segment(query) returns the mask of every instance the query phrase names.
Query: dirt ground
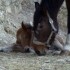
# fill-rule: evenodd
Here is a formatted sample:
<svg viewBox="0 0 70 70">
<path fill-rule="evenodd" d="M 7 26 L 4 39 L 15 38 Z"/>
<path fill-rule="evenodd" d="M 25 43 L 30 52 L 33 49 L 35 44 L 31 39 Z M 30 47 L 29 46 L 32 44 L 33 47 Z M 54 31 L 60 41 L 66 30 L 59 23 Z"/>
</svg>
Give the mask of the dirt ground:
<svg viewBox="0 0 70 70">
<path fill-rule="evenodd" d="M 62 55 L 63 56 L 58 55 L 52 56 L 53 55 L 39 56 L 35 55 L 37 54 L 28 53 L 24 54 L 26 53 L 0 53 L 0 70 L 69 70 L 70 68 L 70 56 L 66 56 Z"/>
</svg>

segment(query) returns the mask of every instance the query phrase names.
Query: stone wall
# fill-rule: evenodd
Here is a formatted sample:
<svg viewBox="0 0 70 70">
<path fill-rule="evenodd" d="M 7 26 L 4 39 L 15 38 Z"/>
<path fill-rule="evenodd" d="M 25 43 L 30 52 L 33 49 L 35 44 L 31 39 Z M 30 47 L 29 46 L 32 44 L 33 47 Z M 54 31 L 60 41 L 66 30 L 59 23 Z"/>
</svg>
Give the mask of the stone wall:
<svg viewBox="0 0 70 70">
<path fill-rule="evenodd" d="M 24 21 L 28 23 L 32 21 L 33 14 L 34 10 L 34 0 L 0 0 L 0 45 L 6 44 L 10 44 L 14 42 L 15 42 L 16 39 L 15 38 L 16 31 L 20 26 L 22 21 Z"/>
</svg>

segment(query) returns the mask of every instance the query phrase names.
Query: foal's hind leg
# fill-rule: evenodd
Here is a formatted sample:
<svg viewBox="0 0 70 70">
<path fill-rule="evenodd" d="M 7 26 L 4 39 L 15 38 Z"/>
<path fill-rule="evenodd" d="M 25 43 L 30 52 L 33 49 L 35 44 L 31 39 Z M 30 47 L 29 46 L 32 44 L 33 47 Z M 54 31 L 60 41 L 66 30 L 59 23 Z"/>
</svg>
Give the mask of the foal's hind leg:
<svg viewBox="0 0 70 70">
<path fill-rule="evenodd" d="M 9 44 L 11 45 L 6 45 L 2 47 L 0 47 L 0 52 L 24 52 L 24 48 L 20 45 L 16 44 Z"/>
<path fill-rule="evenodd" d="M 13 50 L 13 46 L 16 44 L 9 44 L 11 45 L 6 45 L 1 47 L 0 45 L 0 52 L 12 52 Z"/>
</svg>

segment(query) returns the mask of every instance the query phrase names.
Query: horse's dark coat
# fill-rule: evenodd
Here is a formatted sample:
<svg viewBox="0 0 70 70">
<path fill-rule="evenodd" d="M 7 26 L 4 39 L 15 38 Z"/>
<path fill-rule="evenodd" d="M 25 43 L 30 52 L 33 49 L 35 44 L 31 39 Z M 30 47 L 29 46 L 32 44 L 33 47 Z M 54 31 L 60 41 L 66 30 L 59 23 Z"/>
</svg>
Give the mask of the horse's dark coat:
<svg viewBox="0 0 70 70">
<path fill-rule="evenodd" d="M 38 24 L 41 24 L 42 25 L 43 24 L 43 21 L 44 21 L 45 25 L 47 25 L 46 27 L 49 26 L 49 30 L 48 31 L 47 30 L 45 32 L 47 32 L 48 35 L 48 32 L 51 32 L 51 30 L 50 30 L 52 27 L 49 25 L 51 23 L 49 22 L 48 13 L 50 17 L 53 21 L 54 26 L 57 30 L 56 32 L 58 33 L 58 30 L 59 30 L 58 21 L 57 21 L 57 15 L 58 15 L 59 10 L 64 0 L 41 0 L 41 3 L 40 4 L 38 2 L 35 2 L 35 8 L 36 8 L 35 13 L 34 13 L 34 18 L 33 18 L 34 20 L 33 19 L 34 27 L 33 28 L 34 28 L 35 34 L 37 38 L 39 37 L 39 39 L 37 40 L 42 41 L 40 40 L 42 36 L 40 37 L 40 34 L 37 35 L 36 31 L 38 31 L 38 33 L 40 33 L 40 31 L 37 30 L 38 27 Z M 70 0 L 66 0 L 67 11 L 68 11 L 67 29 L 68 28 L 68 33 L 70 33 L 70 24 L 69 24 L 70 23 Z M 42 26 L 40 26 L 41 27 L 41 32 L 44 31 L 42 30 Z M 41 33 L 41 36 L 42 34 L 46 34 L 46 33 Z M 46 40 L 45 41 L 47 40 L 47 38 L 45 38 Z M 43 20 L 46 19 L 46 21 Z M 37 36 L 39 36 L 37 37 Z M 47 28 L 48 29 L 48 28 Z M 47 36 L 46 36 L 47 37 Z"/>
<path fill-rule="evenodd" d="M 34 29 L 36 29 L 39 22 L 40 22 L 40 18 L 46 16 L 47 18 L 45 19 L 48 19 L 47 13 L 47 11 L 54 22 L 54 25 L 57 29 L 58 32 L 58 26 L 57 19 L 57 15 L 61 5 L 62 5 L 62 4 L 64 0 L 41 0 L 41 3 L 39 5 L 36 1 L 37 6 L 36 10 L 34 14 Z M 42 19 L 41 18 L 41 20 L 42 20 Z"/>
<path fill-rule="evenodd" d="M 68 15 L 67 26 L 68 30 L 68 34 L 70 34 L 70 0 L 66 0 L 67 10 Z"/>
</svg>

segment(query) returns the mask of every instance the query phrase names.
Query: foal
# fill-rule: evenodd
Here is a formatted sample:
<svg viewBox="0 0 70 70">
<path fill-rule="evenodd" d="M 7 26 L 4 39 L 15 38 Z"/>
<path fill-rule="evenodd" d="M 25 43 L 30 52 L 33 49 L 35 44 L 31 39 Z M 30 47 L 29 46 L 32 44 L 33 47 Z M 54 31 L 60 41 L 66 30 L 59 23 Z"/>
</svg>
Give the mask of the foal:
<svg viewBox="0 0 70 70">
<path fill-rule="evenodd" d="M 17 52 L 28 52 L 34 50 L 37 54 L 38 55 L 45 55 L 46 53 L 47 46 L 46 48 L 45 44 L 41 43 L 37 43 L 33 42 L 33 38 L 35 38 L 33 36 L 34 34 L 32 30 L 32 27 L 30 25 L 26 24 L 25 25 L 22 21 L 21 26 L 21 28 L 19 28 L 16 34 L 16 39 L 17 39 L 15 44 L 14 44 L 10 46 L 6 47 L 2 48 L 4 47 L 0 48 L 0 51 L 5 52 L 12 52 L 10 51 L 14 52 L 12 51 Z"/>
<path fill-rule="evenodd" d="M 22 23 L 22 27 L 17 31 L 17 37 L 16 35 L 17 39 L 16 44 L 20 45 L 24 50 L 24 52 L 26 48 L 32 49 L 30 48 L 34 49 L 35 52 L 39 55 L 45 55 L 46 53 L 46 48 L 45 44 L 41 43 L 38 44 L 33 42 L 33 37 L 34 39 L 33 35 L 34 36 L 31 26 L 27 24 L 28 25 L 24 25 L 23 21 Z"/>
</svg>

